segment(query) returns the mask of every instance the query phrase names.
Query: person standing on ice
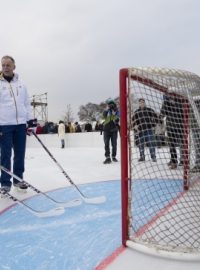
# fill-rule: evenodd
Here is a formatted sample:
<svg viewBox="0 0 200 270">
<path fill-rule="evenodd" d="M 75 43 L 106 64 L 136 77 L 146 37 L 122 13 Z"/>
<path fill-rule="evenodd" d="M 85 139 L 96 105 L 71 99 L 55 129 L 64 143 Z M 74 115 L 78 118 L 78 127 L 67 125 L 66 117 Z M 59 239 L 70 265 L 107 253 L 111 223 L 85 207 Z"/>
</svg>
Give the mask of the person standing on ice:
<svg viewBox="0 0 200 270">
<path fill-rule="evenodd" d="M 119 128 L 119 118 L 120 116 L 119 111 L 116 104 L 112 99 L 108 99 L 106 102 L 107 104 L 107 108 L 103 113 L 103 121 L 104 119 L 103 126 L 104 143 L 105 147 L 105 156 L 106 158 L 104 162 L 102 163 L 107 164 L 111 163 L 111 159 L 110 154 L 112 155 L 112 161 L 116 162 L 118 161 L 116 157 L 117 151 L 117 140 Z M 110 142 L 111 140 L 112 150 L 112 154 L 111 152 L 110 149 Z"/>
<path fill-rule="evenodd" d="M 145 143 L 147 143 L 149 147 L 150 155 L 153 162 L 156 162 L 155 140 L 154 133 L 154 129 L 156 125 L 158 122 L 158 117 L 157 115 L 153 109 L 146 106 L 144 98 L 140 98 L 139 101 L 139 107 L 134 113 L 132 119 L 133 123 L 133 127 L 136 132 L 138 132 L 138 145 L 139 149 L 140 157 L 137 161 L 141 162 L 145 161 Z"/>
<path fill-rule="evenodd" d="M 179 147 L 180 151 L 180 161 L 179 166 L 183 166 L 183 162 L 184 142 L 184 113 L 183 100 L 178 97 L 174 96 L 172 92 L 172 95 L 167 93 L 163 95 L 163 101 L 162 106 L 160 112 L 160 117 L 161 119 L 166 118 L 166 128 L 167 132 L 168 140 L 170 155 L 170 159 L 168 163 L 169 168 L 173 170 L 177 168 L 178 162 L 178 158 L 177 149 L 175 148 Z"/>
<path fill-rule="evenodd" d="M 64 122 L 60 120 L 59 122 L 58 129 L 58 135 L 60 139 L 61 143 L 61 148 L 65 148 L 65 127 Z"/>
<path fill-rule="evenodd" d="M 11 162 L 12 148 L 14 153 L 13 160 L 13 173 L 17 175 L 18 177 L 23 178 L 26 142 L 26 134 L 31 135 L 32 131 L 31 128 L 37 126 L 37 122 L 36 119 L 32 119 L 32 113 L 31 109 L 30 100 L 25 86 L 14 71 L 15 69 L 15 60 L 10 56 L 3 56 L 1 60 L 2 70 L 0 73 L 0 133 L 1 155 L 1 165 L 10 171 L 11 169 Z M 1 191 L 5 192 L 9 192 L 11 188 L 12 184 L 11 180 L 11 176 L 2 170 L 0 182 L 1 182 Z M 13 185 L 21 189 L 27 189 L 26 183 L 20 182 L 14 178 L 13 181 Z"/>
</svg>

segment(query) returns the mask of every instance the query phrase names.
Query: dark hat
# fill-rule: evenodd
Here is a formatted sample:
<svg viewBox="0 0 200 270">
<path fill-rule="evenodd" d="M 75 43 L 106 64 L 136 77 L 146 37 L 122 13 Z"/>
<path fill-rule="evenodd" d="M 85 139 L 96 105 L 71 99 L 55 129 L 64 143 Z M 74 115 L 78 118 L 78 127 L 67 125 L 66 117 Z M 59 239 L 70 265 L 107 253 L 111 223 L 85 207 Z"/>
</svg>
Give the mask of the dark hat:
<svg viewBox="0 0 200 270">
<path fill-rule="evenodd" d="M 145 99 L 143 98 L 139 98 L 139 102 L 142 101 L 144 101 L 145 103 Z"/>
<path fill-rule="evenodd" d="M 110 98 L 106 100 L 106 102 L 108 105 L 111 104 L 115 104 L 114 100 Z"/>
</svg>

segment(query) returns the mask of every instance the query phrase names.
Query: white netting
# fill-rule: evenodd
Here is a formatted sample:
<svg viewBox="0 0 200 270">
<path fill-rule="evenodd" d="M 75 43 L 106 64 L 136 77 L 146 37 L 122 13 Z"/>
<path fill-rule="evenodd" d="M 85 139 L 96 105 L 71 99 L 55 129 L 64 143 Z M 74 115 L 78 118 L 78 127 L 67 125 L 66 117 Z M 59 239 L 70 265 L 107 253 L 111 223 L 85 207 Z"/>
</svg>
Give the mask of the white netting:
<svg viewBox="0 0 200 270">
<path fill-rule="evenodd" d="M 162 250 L 178 253 L 196 254 L 200 256 L 200 142 L 200 77 L 192 73 L 179 70 L 151 68 L 130 68 L 128 72 L 127 103 L 129 166 L 129 239 L 136 243 Z M 144 103 L 145 108 L 138 110 L 140 103 Z"/>
</svg>

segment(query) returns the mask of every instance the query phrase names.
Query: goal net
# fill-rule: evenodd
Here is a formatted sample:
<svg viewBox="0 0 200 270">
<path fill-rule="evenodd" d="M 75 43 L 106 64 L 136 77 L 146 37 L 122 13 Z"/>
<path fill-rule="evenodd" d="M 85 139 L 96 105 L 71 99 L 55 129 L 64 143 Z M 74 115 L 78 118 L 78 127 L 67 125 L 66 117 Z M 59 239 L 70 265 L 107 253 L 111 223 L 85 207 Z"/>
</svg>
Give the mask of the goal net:
<svg viewBox="0 0 200 270">
<path fill-rule="evenodd" d="M 178 258 L 200 260 L 200 116 L 200 77 L 190 72 L 180 70 L 159 68 L 130 68 L 120 70 L 120 83 L 121 147 L 122 205 L 122 239 L 123 245 L 133 247 L 149 253 Z"/>
</svg>

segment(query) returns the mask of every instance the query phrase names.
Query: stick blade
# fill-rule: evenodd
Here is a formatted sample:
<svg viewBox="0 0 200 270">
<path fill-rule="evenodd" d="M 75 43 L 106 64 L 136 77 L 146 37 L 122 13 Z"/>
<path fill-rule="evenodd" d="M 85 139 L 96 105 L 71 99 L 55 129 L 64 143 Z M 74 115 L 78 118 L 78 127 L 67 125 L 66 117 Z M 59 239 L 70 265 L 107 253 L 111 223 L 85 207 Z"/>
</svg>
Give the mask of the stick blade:
<svg viewBox="0 0 200 270">
<path fill-rule="evenodd" d="M 42 212 L 33 213 L 38 217 L 44 218 L 48 217 L 52 217 L 62 215 L 65 211 L 64 207 L 56 207 L 58 208 L 54 208 L 48 211 Z"/>
<path fill-rule="evenodd" d="M 67 208 L 74 207 L 78 206 L 82 204 L 82 200 L 80 199 L 74 199 L 74 200 L 66 202 L 61 202 L 59 203 L 62 207 Z"/>
<path fill-rule="evenodd" d="M 100 204 L 105 202 L 106 201 L 106 197 L 104 196 L 101 196 L 97 197 L 93 197 L 89 198 L 87 197 L 83 197 L 84 202 L 90 204 Z"/>
</svg>

